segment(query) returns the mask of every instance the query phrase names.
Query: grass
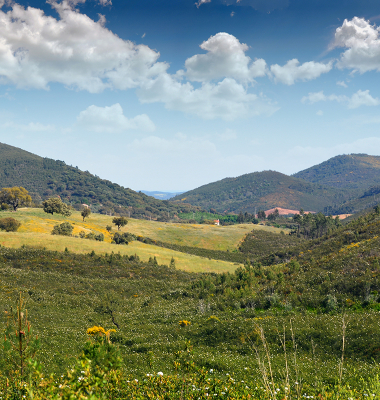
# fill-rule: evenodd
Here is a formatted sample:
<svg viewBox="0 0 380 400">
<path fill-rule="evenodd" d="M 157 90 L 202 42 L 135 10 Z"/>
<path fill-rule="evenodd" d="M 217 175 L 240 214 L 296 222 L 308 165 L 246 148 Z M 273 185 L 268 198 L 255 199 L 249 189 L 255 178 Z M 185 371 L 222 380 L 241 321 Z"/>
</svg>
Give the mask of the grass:
<svg viewBox="0 0 380 400">
<path fill-rule="evenodd" d="M 209 398 L 208 394 L 218 394 L 217 399 L 227 387 L 229 399 L 300 398 L 347 399 L 380 398 L 380 384 L 377 376 L 380 357 L 380 275 L 379 258 L 380 215 L 373 215 L 333 232 L 330 236 L 313 241 L 292 261 L 282 265 L 262 267 L 257 264 L 236 270 L 233 275 L 195 274 L 142 262 L 108 252 L 107 256 L 51 252 L 26 247 L 16 250 L 0 247 L 0 303 L 6 312 L 14 305 L 20 290 L 27 302 L 28 316 L 41 341 L 39 356 L 46 381 L 52 371 L 56 373 L 51 387 L 56 388 L 66 370 L 75 367 L 75 360 L 86 344 L 86 329 L 95 325 L 118 330 L 112 336 L 113 344 L 119 348 L 123 361 L 120 392 L 104 398 L 146 398 L 150 374 L 162 373 L 172 389 L 152 381 L 152 399 Z M 51 238 L 62 242 L 83 245 L 103 245 L 128 251 L 131 247 L 92 242 L 84 239 L 57 237 L 36 233 L 1 234 L 10 240 L 26 236 L 35 241 Z M 0 387 L 8 365 L 4 354 L 0 352 Z M 181 394 L 181 380 L 184 388 L 203 388 L 194 395 Z M 285 387 L 291 387 L 292 397 L 285 397 Z M 0 331 L 6 326 L 3 314 L 0 318 Z M 282 397 L 269 394 L 278 388 Z M 41 398 L 49 398 L 41 385 Z M 338 391 L 336 395 L 324 395 L 324 391 Z M 263 383 L 263 370 L 269 378 Z M 183 325 L 178 323 L 185 320 L 192 323 Z M 185 370 L 192 367 L 192 375 Z M 41 242 L 40 247 L 46 247 L 46 242 Z M 135 389 L 141 391 L 132 397 Z M 81 366 L 78 372 L 87 370 Z M 82 381 L 75 375 L 76 382 Z"/>
<path fill-rule="evenodd" d="M 2 212 L 0 216 L 5 217 L 11 216 L 19 220 L 22 224 L 18 232 L 12 233 L 0 232 L 0 244 L 7 247 L 18 248 L 24 245 L 60 251 L 64 251 L 66 247 L 71 251 L 77 253 L 89 253 L 94 250 L 98 254 L 112 253 L 112 252 L 131 255 L 136 254 L 144 261 L 148 261 L 150 257 L 156 257 L 159 264 L 169 265 L 171 258 L 175 258 L 176 268 L 191 272 L 233 272 L 238 266 L 234 263 L 211 259 L 183 253 L 135 241 L 131 242 L 128 246 L 111 244 L 111 236 L 104 227 L 112 224 L 112 217 L 96 214 L 92 214 L 84 223 L 79 212 L 75 212 L 69 217 L 64 217 L 58 214 L 53 215 L 44 213 L 42 209 L 30 209 L 24 208 L 15 212 Z M 198 231 L 204 241 L 209 234 L 210 241 L 217 243 L 221 237 L 226 244 L 229 236 L 236 240 L 243 237 L 251 226 L 244 226 L 232 227 L 231 232 L 226 229 L 218 230 L 218 226 L 211 230 L 208 226 L 183 224 L 168 224 L 141 220 L 129 219 L 129 224 L 119 231 L 157 238 L 163 238 L 174 241 L 177 236 L 179 240 L 186 242 L 194 242 Z M 73 235 L 78 235 L 80 231 L 90 232 L 90 231 L 103 233 L 106 241 L 102 242 L 70 237 L 51 235 L 51 231 L 55 225 L 66 221 L 72 223 L 74 227 Z"/>
<path fill-rule="evenodd" d="M 286 234 L 288 230 L 264 225 L 242 224 L 226 226 L 220 226 L 201 224 L 193 224 L 165 223 L 153 221 L 133 219 L 128 219 L 128 225 L 121 229 L 122 232 L 128 232 L 164 242 L 214 250 L 231 251 L 237 248 L 244 235 L 253 230 L 253 228 L 275 233 L 280 233 L 282 229 Z M 74 225 L 74 230 L 73 234 L 76 235 L 82 230 L 87 231 L 91 230 L 100 232 L 105 235 L 105 241 L 111 242 L 111 237 L 105 229 L 107 225 L 112 225 L 112 217 L 99 214 L 91 214 L 90 217 L 83 222 L 79 212 L 75 212 L 69 217 L 64 217 L 58 214 L 51 215 L 45 213 L 42 209 L 24 208 L 18 210 L 17 213 L 9 212 L 2 212 L 0 216 L 7 217 L 11 216 L 19 220 L 23 224 L 18 232 L 26 232 L 47 233 L 49 235 L 55 224 L 67 221 Z M 114 227 L 113 230 L 118 229 Z"/>
</svg>

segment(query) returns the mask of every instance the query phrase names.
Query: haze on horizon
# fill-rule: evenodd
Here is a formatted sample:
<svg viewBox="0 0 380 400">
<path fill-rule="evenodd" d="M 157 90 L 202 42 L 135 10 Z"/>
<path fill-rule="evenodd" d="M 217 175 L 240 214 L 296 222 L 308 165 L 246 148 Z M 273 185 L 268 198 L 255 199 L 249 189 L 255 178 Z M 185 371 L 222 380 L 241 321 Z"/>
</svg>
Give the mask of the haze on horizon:
<svg viewBox="0 0 380 400">
<path fill-rule="evenodd" d="M 353 0 L 346 4 L 340 2 L 288 0 L 185 0 L 164 0 L 158 3 L 151 0 L 69 0 L 44 2 L 33 0 L 10 3 L 0 0 L 0 116 L 0 141 L 49 158 L 58 159 L 135 190 L 182 192 L 228 177 L 269 169 L 292 174 L 340 154 L 361 153 L 380 155 L 379 118 L 380 96 L 379 89 L 380 51 L 378 2 Z"/>
</svg>

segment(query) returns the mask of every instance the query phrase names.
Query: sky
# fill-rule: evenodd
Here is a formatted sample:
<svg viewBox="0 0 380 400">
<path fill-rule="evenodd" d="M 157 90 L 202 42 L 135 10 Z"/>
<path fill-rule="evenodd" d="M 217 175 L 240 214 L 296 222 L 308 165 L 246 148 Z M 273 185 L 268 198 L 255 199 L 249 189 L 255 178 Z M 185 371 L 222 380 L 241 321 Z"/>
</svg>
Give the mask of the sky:
<svg viewBox="0 0 380 400">
<path fill-rule="evenodd" d="M 380 6 L 378 0 L 200 0 L 92 0 L 7 1 L 0 0 L 0 142 L 18 147 L 41 156 L 60 160 L 134 190 L 186 191 L 227 177 L 234 177 L 257 171 L 273 170 L 291 175 L 340 154 L 361 153 L 380 155 Z"/>
</svg>

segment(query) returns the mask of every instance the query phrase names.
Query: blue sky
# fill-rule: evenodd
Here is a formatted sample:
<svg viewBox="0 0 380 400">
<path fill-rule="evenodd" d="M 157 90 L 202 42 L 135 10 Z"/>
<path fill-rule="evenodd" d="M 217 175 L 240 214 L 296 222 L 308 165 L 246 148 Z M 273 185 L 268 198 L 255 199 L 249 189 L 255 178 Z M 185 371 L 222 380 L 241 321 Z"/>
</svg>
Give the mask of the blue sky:
<svg viewBox="0 0 380 400">
<path fill-rule="evenodd" d="M 0 141 L 43 156 L 61 160 L 135 190 L 183 191 L 224 178 L 269 169 L 291 174 L 339 154 L 356 153 L 380 154 L 380 80 L 380 8 L 378 1 L 270 0 L 153 0 L 20 1 L 14 2 L 0 0 Z"/>
</svg>

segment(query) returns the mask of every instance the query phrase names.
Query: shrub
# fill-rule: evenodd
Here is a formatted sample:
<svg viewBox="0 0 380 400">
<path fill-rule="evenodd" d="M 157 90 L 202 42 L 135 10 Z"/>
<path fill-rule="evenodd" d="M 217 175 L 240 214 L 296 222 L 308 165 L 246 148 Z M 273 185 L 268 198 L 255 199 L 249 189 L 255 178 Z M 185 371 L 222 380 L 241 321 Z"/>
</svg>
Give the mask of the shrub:
<svg viewBox="0 0 380 400">
<path fill-rule="evenodd" d="M 4 218 L 0 219 L 0 228 L 1 230 L 5 230 L 7 232 L 13 232 L 17 231 L 21 224 L 20 222 L 11 217 L 7 217 L 9 218 Z"/>
<path fill-rule="evenodd" d="M 72 235 L 73 227 L 70 223 L 66 222 L 63 223 L 59 225 L 55 225 L 51 233 L 53 235 L 57 235 L 70 236 Z"/>
<path fill-rule="evenodd" d="M 127 244 L 131 241 L 133 240 L 133 236 L 131 234 L 127 233 L 123 233 L 115 232 L 112 243 L 121 244 Z"/>
</svg>

